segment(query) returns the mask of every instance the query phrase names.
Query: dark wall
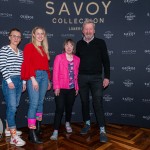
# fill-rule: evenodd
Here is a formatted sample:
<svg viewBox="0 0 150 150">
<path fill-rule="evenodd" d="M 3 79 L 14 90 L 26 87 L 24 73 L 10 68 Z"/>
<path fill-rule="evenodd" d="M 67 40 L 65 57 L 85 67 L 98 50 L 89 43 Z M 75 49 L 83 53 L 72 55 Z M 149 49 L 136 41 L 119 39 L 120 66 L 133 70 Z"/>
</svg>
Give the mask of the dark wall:
<svg viewBox="0 0 150 150">
<path fill-rule="evenodd" d="M 50 68 L 52 74 L 53 66 L 53 61 L 56 55 L 62 52 L 62 44 L 66 38 L 71 38 L 76 41 L 82 38 L 82 24 L 85 19 L 88 18 L 94 19 L 96 26 L 96 37 L 102 38 L 106 41 L 111 63 L 111 78 L 110 85 L 104 92 L 104 109 L 107 123 L 126 124 L 144 127 L 150 127 L 150 58 L 150 1 L 148 0 L 102 0 L 81 0 L 83 1 L 75 0 L 74 1 L 62 0 L 0 0 L 0 47 L 8 44 L 8 33 L 11 28 L 17 27 L 22 31 L 23 39 L 19 47 L 23 50 L 23 48 L 30 40 L 32 28 L 36 26 L 41 26 L 45 28 L 48 34 L 50 57 L 51 55 Z M 55 108 L 54 95 L 52 90 L 47 93 L 44 102 L 44 118 L 43 123 L 53 123 Z M 20 127 L 27 126 L 27 122 L 28 100 L 29 102 L 27 91 L 22 96 L 18 110 L 17 117 L 17 126 Z M 72 121 L 76 122 L 80 122 L 82 121 L 80 100 L 78 95 L 74 107 Z M 5 102 L 2 95 L 1 87 L 0 88 L 0 118 L 5 119 Z M 95 120 L 91 104 L 91 118 L 94 122 Z M 1 85 L 1 79 L 0 84 Z"/>
</svg>

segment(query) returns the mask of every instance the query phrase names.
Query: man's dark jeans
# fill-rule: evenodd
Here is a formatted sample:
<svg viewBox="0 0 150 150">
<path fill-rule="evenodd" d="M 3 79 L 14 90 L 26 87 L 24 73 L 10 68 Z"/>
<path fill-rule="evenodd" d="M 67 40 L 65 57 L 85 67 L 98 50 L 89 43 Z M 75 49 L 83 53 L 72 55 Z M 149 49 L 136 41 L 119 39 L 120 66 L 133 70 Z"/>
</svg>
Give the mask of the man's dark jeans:
<svg viewBox="0 0 150 150">
<path fill-rule="evenodd" d="M 94 108 L 96 119 L 98 123 L 99 126 L 105 126 L 104 116 L 102 100 L 103 100 L 103 83 L 101 75 L 83 75 L 79 74 L 79 91 L 82 104 L 82 110 L 83 120 L 85 121 L 90 120 L 90 118 L 89 95 L 89 94 L 91 90 L 92 99 L 92 103 Z"/>
</svg>

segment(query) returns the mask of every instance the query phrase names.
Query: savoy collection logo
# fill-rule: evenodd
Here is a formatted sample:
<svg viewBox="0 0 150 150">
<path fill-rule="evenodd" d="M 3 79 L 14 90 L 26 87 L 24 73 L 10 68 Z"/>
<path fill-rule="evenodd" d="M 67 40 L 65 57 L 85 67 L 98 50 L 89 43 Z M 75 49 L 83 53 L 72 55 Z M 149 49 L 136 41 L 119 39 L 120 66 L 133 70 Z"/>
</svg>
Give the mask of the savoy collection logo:
<svg viewBox="0 0 150 150">
<path fill-rule="evenodd" d="M 105 1 L 103 1 L 99 3 L 92 1 L 94 2 L 82 2 L 82 1 L 77 3 L 77 2 L 70 1 L 68 2 L 60 2 L 58 6 L 55 1 L 47 1 L 45 5 L 46 6 L 46 10 L 45 13 L 50 16 L 52 16 L 51 21 L 52 23 L 57 24 L 76 24 L 81 24 L 88 18 L 80 18 L 81 14 L 86 14 L 86 16 L 90 16 L 89 18 L 93 19 L 94 23 L 104 23 L 104 19 L 103 17 L 99 18 L 94 17 L 97 15 L 100 16 L 100 10 L 103 10 L 102 16 L 103 14 L 103 16 L 108 14 L 109 13 L 109 9 L 110 7 L 111 1 L 103 2 Z M 73 30 L 75 28 L 69 28 L 69 30 Z M 53 16 L 53 15 L 55 15 L 54 19 Z"/>
<path fill-rule="evenodd" d="M 125 79 L 127 80 L 123 81 L 123 84 L 127 87 L 131 87 L 135 84 L 129 79 Z"/>
<path fill-rule="evenodd" d="M 136 54 L 136 50 L 122 50 L 122 55 L 135 55 Z"/>
<path fill-rule="evenodd" d="M 124 0 L 124 3 L 131 4 L 132 4 L 138 1 L 139 0 Z"/>
<path fill-rule="evenodd" d="M 123 70 L 128 72 L 135 71 L 135 67 L 131 66 L 126 66 L 122 67 L 122 71 Z"/>
<path fill-rule="evenodd" d="M 83 2 L 79 2 L 77 5 L 77 2 L 71 2 L 71 1 L 67 3 L 68 2 L 61 2 L 59 6 L 54 3 L 56 2 L 48 1 L 45 6 L 46 6 L 47 10 L 46 9 L 46 14 L 51 15 L 55 14 L 56 16 L 56 14 L 60 16 L 64 14 L 67 14 L 69 16 L 73 13 L 79 16 L 80 14 L 81 16 L 81 12 L 85 11 L 84 12 L 89 15 L 94 15 L 98 14 L 101 8 L 103 8 L 105 16 L 106 15 L 108 14 L 108 9 L 111 3 L 111 1 L 105 2 L 103 1 L 99 3 L 95 2 L 91 2 L 87 3 Z M 71 7 L 71 8 L 69 7 L 70 5 Z M 57 5 L 57 10 L 56 8 Z M 92 8 L 94 9 L 91 9 Z"/>
<path fill-rule="evenodd" d="M 115 34 L 111 33 L 111 31 L 107 31 L 104 33 L 104 37 L 107 39 L 111 39 L 114 35 Z"/>
<path fill-rule="evenodd" d="M 130 21 L 134 20 L 136 16 L 133 12 L 130 12 L 125 15 L 125 19 L 128 21 Z"/>
</svg>

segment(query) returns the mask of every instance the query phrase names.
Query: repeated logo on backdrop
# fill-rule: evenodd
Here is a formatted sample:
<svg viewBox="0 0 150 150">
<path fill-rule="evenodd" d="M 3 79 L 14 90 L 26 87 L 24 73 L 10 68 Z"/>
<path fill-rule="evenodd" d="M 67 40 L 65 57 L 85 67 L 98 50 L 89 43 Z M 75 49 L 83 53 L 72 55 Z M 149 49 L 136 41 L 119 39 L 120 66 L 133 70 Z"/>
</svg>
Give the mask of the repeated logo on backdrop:
<svg viewBox="0 0 150 150">
<path fill-rule="evenodd" d="M 25 4 L 30 4 L 28 5 L 33 4 L 34 4 L 34 0 L 19 0 L 19 2 Z"/>
</svg>

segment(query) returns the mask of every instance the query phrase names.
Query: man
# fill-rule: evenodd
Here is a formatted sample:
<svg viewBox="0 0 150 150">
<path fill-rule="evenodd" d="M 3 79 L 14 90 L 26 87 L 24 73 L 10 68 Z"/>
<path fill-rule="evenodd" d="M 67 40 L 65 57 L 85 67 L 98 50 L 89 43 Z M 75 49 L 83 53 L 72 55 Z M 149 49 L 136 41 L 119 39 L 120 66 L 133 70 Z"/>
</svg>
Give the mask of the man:
<svg viewBox="0 0 150 150">
<path fill-rule="evenodd" d="M 76 54 L 79 58 L 80 56 L 79 77 L 79 88 L 80 96 L 82 104 L 82 113 L 85 124 L 84 128 L 81 130 L 81 134 L 87 134 L 90 129 L 90 118 L 89 97 L 89 92 L 91 91 L 93 105 L 96 118 L 97 121 L 100 129 L 100 142 L 107 142 L 108 140 L 106 135 L 104 115 L 102 102 L 103 94 L 103 89 L 107 87 L 109 85 L 110 71 L 110 63 L 106 45 L 104 40 L 96 38 L 94 35 L 95 33 L 95 25 L 93 21 L 89 19 L 83 23 L 82 34 L 83 32 L 83 39 L 77 42 L 76 49 Z M 102 81 L 102 71 L 104 68 L 104 78 Z"/>
</svg>

